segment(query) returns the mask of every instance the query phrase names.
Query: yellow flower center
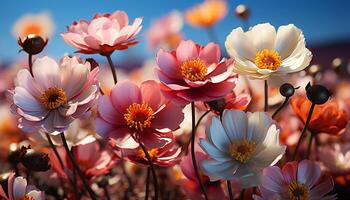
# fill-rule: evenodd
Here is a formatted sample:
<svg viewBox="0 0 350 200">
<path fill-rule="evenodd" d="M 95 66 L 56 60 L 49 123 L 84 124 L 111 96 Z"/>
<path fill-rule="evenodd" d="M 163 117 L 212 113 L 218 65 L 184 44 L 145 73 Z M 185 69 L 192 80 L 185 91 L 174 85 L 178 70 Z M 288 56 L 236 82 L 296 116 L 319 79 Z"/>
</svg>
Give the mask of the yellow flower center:
<svg viewBox="0 0 350 200">
<path fill-rule="evenodd" d="M 205 78 L 207 71 L 207 67 L 204 61 L 198 58 L 193 59 L 189 60 L 183 62 L 180 67 L 182 77 L 187 79 L 191 81 L 201 81 L 205 80 Z"/>
<path fill-rule="evenodd" d="M 256 55 L 255 59 L 255 63 L 258 68 L 263 69 L 275 70 L 279 68 L 282 62 L 281 59 L 280 55 L 274 50 L 263 49 L 263 50 L 258 52 Z"/>
<path fill-rule="evenodd" d="M 151 158 L 152 159 L 156 158 L 158 154 L 158 150 L 154 148 L 152 149 L 147 151 Z M 141 158 L 145 158 L 146 156 L 143 150 L 140 148 L 137 153 L 137 156 Z"/>
<path fill-rule="evenodd" d="M 239 139 L 241 140 L 237 140 L 231 144 L 229 151 L 231 156 L 236 160 L 242 163 L 244 163 L 250 159 L 254 154 L 256 150 L 256 145 L 257 147 L 256 142 L 245 139 Z"/>
<path fill-rule="evenodd" d="M 153 114 L 154 112 L 150 106 L 146 103 L 139 104 L 135 103 L 133 103 L 127 108 L 126 113 L 125 115 L 124 113 L 124 119 L 126 120 L 126 124 L 127 124 L 129 128 L 133 128 L 134 129 L 143 131 L 144 128 L 146 128 L 150 127 L 151 123 L 151 121 L 154 117 Z"/>
<path fill-rule="evenodd" d="M 290 183 L 287 190 L 288 196 L 290 200 L 309 200 L 309 188 L 304 184 L 302 184 L 296 181 L 295 181 L 291 183 Z"/>
<path fill-rule="evenodd" d="M 27 195 L 24 196 L 18 200 L 35 200 L 35 198 Z"/>
<path fill-rule="evenodd" d="M 44 107 L 50 110 L 55 109 L 67 103 L 67 97 L 65 92 L 63 89 L 55 87 L 50 87 L 43 93 L 40 99 L 41 99 L 41 103 L 45 106 Z"/>
</svg>

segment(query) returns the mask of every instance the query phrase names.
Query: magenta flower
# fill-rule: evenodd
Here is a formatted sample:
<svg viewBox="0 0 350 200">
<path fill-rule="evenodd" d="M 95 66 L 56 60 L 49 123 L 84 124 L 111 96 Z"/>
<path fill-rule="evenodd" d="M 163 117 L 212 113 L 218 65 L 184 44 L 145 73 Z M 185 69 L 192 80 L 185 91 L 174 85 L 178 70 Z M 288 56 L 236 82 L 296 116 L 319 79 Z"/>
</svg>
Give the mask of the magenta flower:
<svg viewBox="0 0 350 200">
<path fill-rule="evenodd" d="M 191 199 L 204 199 L 198 180 L 196 177 L 191 158 L 190 154 L 186 155 L 188 156 L 183 157 L 182 161 L 180 163 L 181 170 L 184 175 L 187 179 L 181 179 L 177 182 L 181 187 L 181 188 L 186 195 Z M 201 178 L 202 181 L 208 194 L 208 198 L 211 199 L 225 199 L 225 195 L 224 192 L 221 187 L 221 182 L 219 181 L 213 181 L 215 182 L 210 181 L 209 177 L 202 173 L 202 171 L 199 171 Z M 207 155 L 203 153 L 198 151 L 197 153 L 196 151 L 196 157 L 197 165 L 200 166 L 200 165 L 205 159 L 209 159 Z"/>
<path fill-rule="evenodd" d="M 254 199 L 306 199 L 315 200 L 328 199 L 326 200 L 336 199 L 335 195 L 327 195 L 333 188 L 334 184 L 332 178 L 328 176 L 323 179 L 321 177 L 321 170 L 318 164 L 312 161 L 308 160 L 304 160 L 299 163 L 295 161 L 287 163 L 281 170 L 279 167 L 275 166 L 268 167 L 263 170 L 262 181 L 259 187 L 261 197 L 254 195 Z"/>
<path fill-rule="evenodd" d="M 180 158 L 181 148 L 177 147 L 175 143 L 175 139 L 172 132 L 169 132 L 164 134 L 161 138 L 155 138 L 147 140 L 142 142 L 145 146 L 149 154 L 154 165 L 165 167 L 169 167 L 173 166 L 179 162 Z M 144 152 L 137 142 L 130 137 L 127 140 L 122 142 L 122 144 L 118 144 L 114 139 L 110 139 L 109 143 L 111 147 L 115 149 L 116 154 L 120 157 L 130 161 L 136 164 L 139 164 L 144 166 L 148 166 L 149 164 Z"/>
<path fill-rule="evenodd" d="M 98 90 L 96 76 L 98 72 L 98 67 L 91 71 L 89 62 L 83 62 L 76 57 L 64 57 L 59 65 L 52 59 L 48 57 L 37 58 L 33 64 L 33 78 L 27 69 L 23 69 L 18 72 L 16 86 L 12 93 L 13 103 L 12 107 L 13 111 L 19 115 L 19 127 L 28 132 L 41 128 L 50 133 L 57 131 L 56 133 L 64 131 L 74 119 L 79 118 L 94 105 L 98 96 L 97 94 Z"/>
<path fill-rule="evenodd" d="M 80 144 L 72 147 L 72 151 L 75 159 L 79 165 L 80 168 L 84 174 L 87 179 L 91 181 L 100 175 L 104 175 L 110 172 L 110 170 L 114 167 L 117 162 L 116 156 L 113 155 L 113 153 L 107 150 L 101 150 L 100 146 L 97 140 L 93 140 L 92 142 Z M 65 169 L 63 169 L 54 153 L 53 154 L 53 150 L 50 155 L 50 161 L 53 169 L 58 175 L 67 179 L 69 177 L 66 175 L 73 176 L 73 166 L 64 148 L 65 147 L 58 147 L 57 149 L 65 167 Z M 71 179 L 74 177 L 70 177 Z"/>
<path fill-rule="evenodd" d="M 234 59 L 225 59 L 220 60 L 221 53 L 218 44 L 210 43 L 203 47 L 190 40 L 187 41 L 182 41 L 175 51 L 167 52 L 162 49 L 158 51 L 157 58 L 158 67 L 156 71 L 162 84 L 162 91 L 166 97 L 181 104 L 186 104 L 195 101 L 209 101 L 222 98 L 234 88 L 235 84 L 234 82 L 235 78 L 232 72 Z"/>
<path fill-rule="evenodd" d="M 95 121 L 96 131 L 100 134 L 117 139 L 119 139 L 129 134 L 135 134 L 134 136 L 144 142 L 155 134 L 160 135 L 164 132 L 177 129 L 184 118 L 181 106 L 175 104 L 164 98 L 160 90 L 160 86 L 157 82 L 149 80 L 142 83 L 139 87 L 129 81 L 117 83 L 112 89 L 110 95 L 105 95 L 99 98 L 98 105 L 99 116 Z"/>
<path fill-rule="evenodd" d="M 102 14 L 96 14 L 93 19 L 89 22 L 85 20 L 81 20 L 78 22 L 73 22 L 73 25 L 67 27 L 68 32 L 61 34 L 66 43 L 75 48 L 77 48 L 80 53 L 89 54 L 94 54 L 109 55 L 115 50 L 121 50 L 126 49 L 130 46 L 138 43 L 136 40 L 135 36 L 141 29 L 142 18 L 136 18 L 131 26 L 129 23 L 128 15 L 122 11 L 117 11 L 111 14 L 110 13 Z"/>
<path fill-rule="evenodd" d="M 27 181 L 25 178 L 21 177 L 15 177 L 15 173 L 10 173 L 8 180 L 8 189 L 7 187 L 8 196 L 0 184 L 0 199 L 9 200 L 45 200 L 45 194 L 44 192 L 39 190 L 33 185 L 27 185 Z"/>
</svg>

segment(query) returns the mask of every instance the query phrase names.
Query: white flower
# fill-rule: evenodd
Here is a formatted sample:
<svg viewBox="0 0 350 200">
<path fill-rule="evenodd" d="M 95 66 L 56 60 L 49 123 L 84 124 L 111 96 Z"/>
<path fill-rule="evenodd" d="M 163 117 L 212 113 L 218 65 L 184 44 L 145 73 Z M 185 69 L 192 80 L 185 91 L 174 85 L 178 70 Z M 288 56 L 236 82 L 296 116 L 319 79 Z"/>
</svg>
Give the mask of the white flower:
<svg viewBox="0 0 350 200">
<path fill-rule="evenodd" d="M 245 32 L 240 28 L 234 29 L 227 37 L 225 44 L 228 54 L 235 59 L 235 71 L 240 74 L 247 75 L 251 78 L 256 79 L 266 79 L 273 75 L 281 75 L 300 71 L 308 66 L 312 58 L 312 54 L 305 46 L 305 40 L 302 31 L 292 24 L 286 25 L 279 27 L 277 33 L 273 26 L 268 23 L 263 24 L 259 24 L 251 28 L 249 31 Z"/>
<path fill-rule="evenodd" d="M 202 163 L 202 169 L 205 174 L 209 176 L 212 181 L 223 179 L 229 180 L 233 178 L 240 181 L 241 188 L 246 188 L 255 186 L 259 184 L 261 170 L 266 167 L 273 165 L 281 159 L 285 152 L 286 147 L 279 144 L 279 131 L 270 116 L 264 112 L 257 112 L 249 114 L 239 110 L 225 110 L 222 117 L 222 123 L 218 117 L 213 117 L 211 124 L 207 127 L 206 134 L 206 139 L 200 139 L 200 146 L 212 159 L 206 160 Z"/>
<path fill-rule="evenodd" d="M 16 21 L 14 25 L 12 30 L 13 34 L 16 38 L 21 38 L 22 42 L 28 35 L 33 34 L 38 35 L 45 38 L 48 38 L 52 36 L 54 29 L 54 24 L 51 18 L 49 13 L 45 12 L 37 14 L 29 14 L 25 15 Z"/>
</svg>

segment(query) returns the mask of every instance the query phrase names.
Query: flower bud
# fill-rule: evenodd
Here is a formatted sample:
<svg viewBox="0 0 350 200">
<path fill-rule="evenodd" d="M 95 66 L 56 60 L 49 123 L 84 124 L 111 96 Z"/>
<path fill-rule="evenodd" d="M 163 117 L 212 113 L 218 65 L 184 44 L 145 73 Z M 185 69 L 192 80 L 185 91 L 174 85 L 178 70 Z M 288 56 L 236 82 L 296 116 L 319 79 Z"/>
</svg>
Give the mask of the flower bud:
<svg viewBox="0 0 350 200">
<path fill-rule="evenodd" d="M 326 103 L 328 100 L 331 94 L 327 88 L 321 85 L 316 85 L 318 84 L 311 86 L 311 85 L 309 82 L 308 85 L 306 87 L 306 93 L 308 98 L 312 103 L 320 105 Z"/>
<path fill-rule="evenodd" d="M 48 41 L 48 40 L 36 35 L 32 34 L 29 34 L 26 39 L 23 42 L 20 38 L 18 41 L 18 43 L 23 49 L 23 50 L 29 54 L 34 55 L 39 53 L 43 50 L 46 45 Z"/>
<path fill-rule="evenodd" d="M 31 170 L 32 171 L 40 172 L 44 172 L 50 169 L 51 167 L 50 163 L 49 165 L 50 158 L 49 160 L 48 154 L 39 152 L 32 151 L 28 151 L 27 154 L 22 157 L 21 162 L 26 168 Z"/>
<path fill-rule="evenodd" d="M 211 109 L 216 112 L 221 113 L 224 111 L 225 107 L 225 100 L 223 99 L 219 99 L 215 100 L 207 102 L 206 103 L 210 108 Z"/>
<path fill-rule="evenodd" d="M 296 89 L 298 88 L 294 88 L 293 85 L 292 85 L 288 83 L 284 83 L 284 84 L 280 86 L 280 94 L 285 97 L 288 98 L 294 95 L 295 91 L 295 89 Z"/>
<path fill-rule="evenodd" d="M 247 7 L 246 5 L 242 4 L 241 4 L 237 6 L 235 10 L 235 12 L 236 16 L 244 20 L 247 20 L 248 19 L 250 15 L 250 11 Z"/>
</svg>

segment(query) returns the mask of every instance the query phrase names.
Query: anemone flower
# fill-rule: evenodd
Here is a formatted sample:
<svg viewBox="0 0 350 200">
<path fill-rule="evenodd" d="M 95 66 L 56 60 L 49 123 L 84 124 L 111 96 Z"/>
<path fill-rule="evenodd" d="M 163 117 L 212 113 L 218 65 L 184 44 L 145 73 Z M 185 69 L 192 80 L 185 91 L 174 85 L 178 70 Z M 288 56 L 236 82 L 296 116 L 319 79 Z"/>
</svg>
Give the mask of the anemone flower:
<svg viewBox="0 0 350 200">
<path fill-rule="evenodd" d="M 162 84 L 162 90 L 164 95 L 171 100 L 183 105 L 196 101 L 209 101 L 222 98 L 234 89 L 236 76 L 232 74 L 233 63 L 233 59 L 224 59 L 220 60 L 221 53 L 218 44 L 210 43 L 203 47 L 190 40 L 180 42 L 176 50 L 169 52 L 163 50 L 159 50 L 157 56 L 157 61 L 158 67 L 156 71 Z"/>
<path fill-rule="evenodd" d="M 183 24 L 182 14 L 180 12 L 176 11 L 172 11 L 171 13 L 153 22 L 152 22 L 151 26 L 147 31 L 146 35 L 149 46 L 151 49 L 155 49 L 159 47 L 170 50 L 176 48 L 182 39 L 182 35 L 181 31 Z"/>
<path fill-rule="evenodd" d="M 61 35 L 66 43 L 75 48 L 80 52 L 86 54 L 96 54 L 109 55 L 115 50 L 122 50 L 126 49 L 130 46 L 138 43 L 135 37 L 137 33 L 141 30 L 142 26 L 141 27 L 142 18 L 136 18 L 131 26 L 129 23 L 128 15 L 122 11 L 117 11 L 111 14 L 110 13 L 102 14 L 96 14 L 93 19 L 89 22 L 85 20 L 81 20 L 78 22 L 73 22 L 73 25 L 67 27 L 68 31 L 66 33 L 62 33 Z"/>
<path fill-rule="evenodd" d="M 177 184 L 181 186 L 181 188 L 186 195 L 187 196 L 191 199 L 204 199 L 202 195 L 202 192 L 195 173 L 191 159 L 191 157 L 189 153 L 187 156 L 183 157 L 183 158 L 180 163 L 181 170 L 185 178 L 183 178 L 177 181 Z M 208 194 L 208 198 L 211 199 L 225 199 L 225 195 L 223 190 L 221 187 L 221 182 L 219 181 L 210 181 L 208 176 L 202 173 L 204 172 L 199 171 L 201 178 L 201 179 Z M 196 154 L 197 162 L 197 166 L 209 157 L 205 154 L 197 150 Z"/>
<path fill-rule="evenodd" d="M 169 167 L 173 166 L 179 162 L 181 157 L 180 158 L 181 148 L 175 146 L 175 139 L 172 132 L 165 133 L 161 138 L 156 138 L 145 141 L 142 141 L 146 148 L 151 158 L 153 164 L 158 166 L 165 167 Z M 149 162 L 146 157 L 144 152 L 137 142 L 131 137 L 129 137 L 119 145 L 114 139 L 110 139 L 109 143 L 119 157 L 130 161 L 137 164 L 144 166 L 148 166 Z"/>
<path fill-rule="evenodd" d="M 141 83 L 140 87 L 129 81 L 126 81 L 118 83 L 112 88 L 110 95 L 105 95 L 99 98 L 98 105 L 99 116 L 95 119 L 95 125 L 97 133 L 101 134 L 107 137 L 111 137 L 117 139 L 121 139 L 131 134 L 139 140 L 142 141 L 148 140 L 148 136 L 152 138 L 154 134 L 158 135 L 162 135 L 162 133 L 177 129 L 184 118 L 181 106 L 174 104 L 163 96 L 160 90 L 159 83 L 151 80 Z"/>
<path fill-rule="evenodd" d="M 228 10 L 227 7 L 226 2 L 223 0 L 207 0 L 202 3 L 195 6 L 186 11 L 185 16 L 188 23 L 193 26 L 198 27 L 205 28 L 209 28 L 211 27 L 226 16 Z"/>
<path fill-rule="evenodd" d="M 45 192 L 39 190 L 33 185 L 28 185 L 26 179 L 22 177 L 15 177 L 15 173 L 10 173 L 8 180 L 8 188 L 7 190 L 8 194 L 7 196 L 4 190 L 0 185 L 0 197 L 1 197 L 6 200 L 45 200 Z"/>
<path fill-rule="evenodd" d="M 103 150 L 101 149 L 99 144 L 96 139 L 91 142 L 77 145 L 72 147 L 71 151 L 74 157 L 85 177 L 90 181 L 95 180 L 98 176 L 102 175 L 106 175 L 114 167 L 118 160 L 113 154 L 112 152 L 107 149 Z M 60 162 L 54 153 L 49 154 L 52 167 L 53 170 L 60 176 L 67 179 L 70 178 L 74 178 L 68 176 L 73 176 L 73 172 L 74 168 L 67 154 L 67 153 L 63 147 L 58 147 L 57 150 L 62 160 L 64 166 L 63 170 Z"/>
<path fill-rule="evenodd" d="M 344 142 L 340 142 L 338 143 L 326 144 L 318 146 L 317 151 L 318 155 L 323 155 L 318 157 L 322 167 L 323 171 L 324 171 L 336 176 L 349 174 L 350 170 L 350 143 L 348 142 L 342 143 Z"/>
<path fill-rule="evenodd" d="M 23 69 L 18 72 L 16 86 L 12 93 L 13 104 L 12 109 L 19 117 L 19 125 L 24 131 L 29 132 L 42 128 L 49 133 L 58 133 L 66 130 L 71 122 L 75 119 L 82 117 L 96 102 L 98 89 L 96 77 L 99 68 L 90 71 L 90 63 L 82 61 L 76 57 L 64 57 L 59 64 L 49 57 L 37 58 L 33 64 L 33 78 L 27 69 Z"/>
<path fill-rule="evenodd" d="M 281 171 L 280 167 L 274 166 L 268 167 L 263 170 L 262 180 L 259 189 L 262 196 L 258 196 L 254 195 L 254 199 L 258 200 L 279 199 L 299 199 L 322 200 L 320 199 L 329 200 L 336 199 L 336 195 L 327 195 L 333 188 L 334 184 L 332 178 L 330 177 L 321 178 L 321 170 L 319 166 L 315 162 L 308 160 L 304 160 L 298 163 L 297 161 L 289 162 L 285 164 Z"/>
<path fill-rule="evenodd" d="M 211 158 L 202 162 L 202 169 L 205 174 L 209 176 L 212 181 L 223 179 L 229 180 L 234 179 L 239 180 L 240 184 L 242 188 L 247 188 L 255 186 L 259 184 L 259 177 L 263 168 L 273 165 L 281 159 L 285 152 L 286 147 L 279 144 L 279 131 L 270 116 L 264 112 L 257 112 L 249 114 L 239 110 L 224 110 L 221 122 L 218 116 L 213 118 L 211 124 L 207 127 L 206 134 L 206 139 L 201 139 L 199 144 L 202 148 Z"/>
<path fill-rule="evenodd" d="M 227 37 L 225 44 L 228 54 L 235 59 L 236 63 L 234 70 L 239 74 L 246 75 L 251 78 L 256 79 L 261 79 L 265 80 L 273 75 L 282 75 L 300 71 L 308 66 L 312 58 L 312 54 L 305 46 L 305 41 L 304 36 L 301 30 L 291 24 L 279 27 L 277 33 L 273 26 L 268 23 L 263 24 L 258 24 L 246 32 L 239 28 L 234 29 Z"/>
<path fill-rule="evenodd" d="M 343 133 L 346 127 L 349 118 L 346 111 L 340 107 L 336 100 L 333 99 L 322 105 L 317 105 L 314 109 L 308 128 L 312 133 L 324 133 L 332 135 L 339 135 Z M 291 106 L 294 112 L 304 124 L 306 121 L 307 115 L 311 106 L 311 102 L 307 98 L 303 96 L 295 96 L 291 101 Z"/>
</svg>

